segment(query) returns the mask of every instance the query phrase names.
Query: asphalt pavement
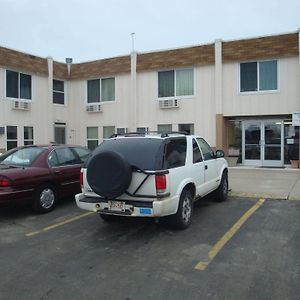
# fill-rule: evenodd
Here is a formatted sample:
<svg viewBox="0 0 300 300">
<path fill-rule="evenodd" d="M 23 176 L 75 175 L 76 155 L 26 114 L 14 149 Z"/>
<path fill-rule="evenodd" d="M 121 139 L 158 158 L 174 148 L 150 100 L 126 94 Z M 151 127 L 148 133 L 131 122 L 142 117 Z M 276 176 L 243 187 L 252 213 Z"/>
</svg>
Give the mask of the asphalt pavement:
<svg viewBox="0 0 300 300">
<path fill-rule="evenodd" d="M 268 199 L 298 200 L 300 200 L 300 169 L 292 169 L 288 168 L 282 169 L 278 168 L 264 168 L 242 167 L 229 167 L 229 180 L 230 196 L 251 198 L 253 197 L 258 198 L 260 197 Z"/>
</svg>

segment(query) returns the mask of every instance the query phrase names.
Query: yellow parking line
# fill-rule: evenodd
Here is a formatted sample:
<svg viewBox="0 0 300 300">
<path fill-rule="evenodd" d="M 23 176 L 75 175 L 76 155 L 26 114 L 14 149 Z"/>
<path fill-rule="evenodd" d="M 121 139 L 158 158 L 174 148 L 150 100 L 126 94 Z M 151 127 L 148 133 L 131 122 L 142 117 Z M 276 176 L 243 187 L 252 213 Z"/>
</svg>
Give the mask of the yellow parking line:
<svg viewBox="0 0 300 300">
<path fill-rule="evenodd" d="M 234 235 L 240 228 L 256 210 L 262 206 L 266 199 L 262 198 L 260 199 L 259 199 L 257 203 L 250 208 L 226 233 L 213 247 L 209 252 L 208 255 L 208 260 L 206 261 L 200 261 L 195 267 L 195 269 L 200 270 L 205 270 L 207 267 L 225 245 Z"/>
<path fill-rule="evenodd" d="M 50 230 L 54 229 L 58 227 L 75 221 L 90 215 L 95 213 L 93 212 L 89 212 L 78 215 L 72 218 L 64 220 L 64 221 L 45 227 L 40 230 L 32 232 L 25 234 L 25 236 L 29 237 L 34 236 L 41 233 L 46 232 Z"/>
</svg>

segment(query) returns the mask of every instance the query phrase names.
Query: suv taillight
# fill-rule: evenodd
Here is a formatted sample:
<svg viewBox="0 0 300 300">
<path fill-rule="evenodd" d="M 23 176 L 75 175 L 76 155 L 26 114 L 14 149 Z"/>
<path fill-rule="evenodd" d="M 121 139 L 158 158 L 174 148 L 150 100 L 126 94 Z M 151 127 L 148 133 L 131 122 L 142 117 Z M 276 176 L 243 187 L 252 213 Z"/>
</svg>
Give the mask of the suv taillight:
<svg viewBox="0 0 300 300">
<path fill-rule="evenodd" d="M 10 179 L 6 178 L 7 177 L 0 176 L 0 187 L 7 187 L 11 186 L 12 183 Z"/>
<path fill-rule="evenodd" d="M 81 170 L 80 173 L 80 184 L 82 188 L 83 186 L 83 170 Z"/>
<path fill-rule="evenodd" d="M 156 190 L 157 194 L 160 194 L 165 193 L 166 189 L 166 176 L 164 175 L 156 175 L 155 178 L 156 186 Z"/>
</svg>

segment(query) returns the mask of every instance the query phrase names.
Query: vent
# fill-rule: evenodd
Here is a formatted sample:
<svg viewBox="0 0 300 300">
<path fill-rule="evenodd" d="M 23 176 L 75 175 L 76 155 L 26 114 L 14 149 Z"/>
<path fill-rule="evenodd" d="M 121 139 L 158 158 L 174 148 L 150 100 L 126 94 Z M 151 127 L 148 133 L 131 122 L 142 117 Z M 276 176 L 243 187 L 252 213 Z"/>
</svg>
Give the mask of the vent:
<svg viewBox="0 0 300 300">
<path fill-rule="evenodd" d="M 31 103 L 19 101 L 13 101 L 12 108 L 12 109 L 21 110 L 28 110 L 26 111 L 30 110 L 31 106 Z"/>
<path fill-rule="evenodd" d="M 92 113 L 101 112 L 102 110 L 102 108 L 100 104 L 95 104 L 93 105 L 86 105 L 86 111 L 90 113 Z"/>
<path fill-rule="evenodd" d="M 163 109 L 168 108 L 179 108 L 179 100 L 177 99 L 171 99 L 167 100 L 159 100 L 159 107 Z"/>
</svg>

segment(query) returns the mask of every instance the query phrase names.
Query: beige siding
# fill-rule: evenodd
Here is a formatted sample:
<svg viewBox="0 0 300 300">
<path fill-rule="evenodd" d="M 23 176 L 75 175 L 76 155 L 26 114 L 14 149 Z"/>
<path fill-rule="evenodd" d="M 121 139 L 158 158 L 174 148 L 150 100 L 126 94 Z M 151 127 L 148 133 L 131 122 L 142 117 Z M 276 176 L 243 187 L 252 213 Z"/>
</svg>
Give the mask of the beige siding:
<svg viewBox="0 0 300 300">
<path fill-rule="evenodd" d="M 164 109 L 160 109 L 157 97 L 157 72 L 140 72 L 137 76 L 137 101 L 138 105 L 137 114 L 137 127 L 149 127 L 149 130 L 157 130 L 157 124 L 173 124 L 173 130 L 178 130 L 178 124 L 185 123 L 194 123 L 195 133 L 204 136 L 214 146 L 216 142 L 215 127 L 215 113 L 214 90 L 214 66 L 204 66 L 200 67 L 194 68 L 195 86 L 195 95 L 190 98 L 185 98 L 177 97 L 180 102 L 180 108 Z"/>
<path fill-rule="evenodd" d="M 299 92 L 298 77 L 299 75 L 298 60 L 295 56 L 295 58 L 287 58 L 279 59 L 278 72 L 278 81 L 279 83 L 277 92 L 240 93 L 239 90 L 239 63 L 228 63 L 223 65 L 223 116 L 246 116 L 269 115 L 279 115 L 290 114 L 300 109 L 299 98 Z"/>
</svg>

